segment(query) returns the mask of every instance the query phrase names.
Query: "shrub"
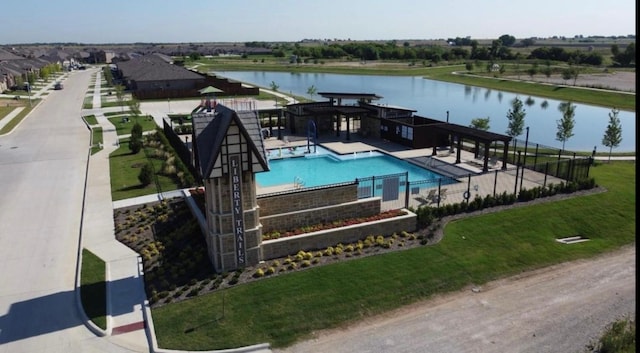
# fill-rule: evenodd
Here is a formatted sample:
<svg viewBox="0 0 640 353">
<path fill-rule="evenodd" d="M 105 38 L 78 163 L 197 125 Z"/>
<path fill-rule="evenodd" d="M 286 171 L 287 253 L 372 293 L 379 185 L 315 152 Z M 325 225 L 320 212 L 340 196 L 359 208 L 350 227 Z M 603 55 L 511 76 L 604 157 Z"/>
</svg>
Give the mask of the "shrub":
<svg viewBox="0 0 640 353">
<path fill-rule="evenodd" d="M 138 138 L 131 137 L 129 141 L 128 146 L 132 154 L 136 154 L 139 153 L 142 148 L 142 141 Z"/>
<path fill-rule="evenodd" d="M 267 269 L 266 274 L 271 275 L 275 273 L 276 272 L 276 268 L 272 266 Z"/>
<path fill-rule="evenodd" d="M 262 277 L 265 275 L 265 271 L 261 268 L 258 268 L 254 274 L 253 273 L 253 277 L 257 278 Z"/>
<path fill-rule="evenodd" d="M 141 184 L 144 186 L 151 184 L 153 176 L 153 168 L 151 164 L 149 163 L 145 163 L 141 169 L 140 174 L 139 172 L 138 178 Z"/>
</svg>

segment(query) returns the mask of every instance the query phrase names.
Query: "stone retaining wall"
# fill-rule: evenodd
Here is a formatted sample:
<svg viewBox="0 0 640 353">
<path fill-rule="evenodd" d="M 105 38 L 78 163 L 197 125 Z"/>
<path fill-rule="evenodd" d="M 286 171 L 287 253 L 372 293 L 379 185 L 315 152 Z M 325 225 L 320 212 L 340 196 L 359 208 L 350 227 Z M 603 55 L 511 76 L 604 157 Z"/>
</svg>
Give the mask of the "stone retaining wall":
<svg viewBox="0 0 640 353">
<path fill-rule="evenodd" d="M 395 232 L 405 231 L 412 232 L 416 230 L 417 226 L 417 215 L 405 209 L 406 215 L 382 220 L 363 223 L 355 225 L 332 229 L 315 232 L 289 237 L 265 241 L 262 242 L 263 260 L 278 258 L 296 254 L 300 250 L 308 251 L 325 249 L 330 246 L 334 246 L 339 243 L 352 243 L 365 238 L 370 235 L 389 235 Z"/>
<path fill-rule="evenodd" d="M 315 208 L 303 209 L 297 211 L 260 217 L 260 222 L 262 225 L 262 232 L 265 234 L 274 231 L 284 231 L 296 229 L 301 227 L 330 222 L 336 220 L 341 220 L 354 218 L 369 217 L 380 213 L 381 198 L 376 197 L 340 204 Z"/>
<path fill-rule="evenodd" d="M 300 210 L 311 209 L 357 201 L 357 184 L 352 184 L 307 190 L 297 190 L 287 193 L 265 196 L 257 196 L 257 202 L 260 208 L 260 217 L 282 214 Z"/>
</svg>

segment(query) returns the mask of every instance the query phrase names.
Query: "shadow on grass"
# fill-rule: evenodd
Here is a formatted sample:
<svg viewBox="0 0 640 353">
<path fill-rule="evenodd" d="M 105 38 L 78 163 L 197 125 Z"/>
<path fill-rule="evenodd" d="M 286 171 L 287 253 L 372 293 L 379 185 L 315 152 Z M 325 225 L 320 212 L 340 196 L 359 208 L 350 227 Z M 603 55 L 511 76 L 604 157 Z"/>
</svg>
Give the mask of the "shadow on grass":
<svg viewBox="0 0 640 353">
<path fill-rule="evenodd" d="M 122 192 L 128 191 L 145 189 L 147 187 L 140 184 L 136 185 L 135 185 L 122 188 L 115 190 L 118 191 L 124 191 Z"/>
</svg>

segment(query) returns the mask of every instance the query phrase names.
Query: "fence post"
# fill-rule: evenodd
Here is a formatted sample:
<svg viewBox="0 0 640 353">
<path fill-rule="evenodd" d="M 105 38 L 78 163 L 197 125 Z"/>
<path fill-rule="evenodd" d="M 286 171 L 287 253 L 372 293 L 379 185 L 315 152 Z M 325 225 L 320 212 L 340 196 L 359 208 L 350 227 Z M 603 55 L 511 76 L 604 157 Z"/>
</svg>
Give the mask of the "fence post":
<svg viewBox="0 0 640 353">
<path fill-rule="evenodd" d="M 469 203 L 470 193 L 471 174 L 471 173 L 468 174 L 468 178 L 466 194 L 468 197 L 466 199 L 467 204 Z"/>
<path fill-rule="evenodd" d="M 438 192 L 437 203 L 437 207 L 440 207 L 441 195 L 441 188 L 442 178 L 439 178 L 438 181 Z"/>
<path fill-rule="evenodd" d="M 520 159 L 521 153 L 522 152 L 518 151 L 518 157 L 516 165 L 517 166 L 516 171 L 515 181 L 514 190 L 514 195 L 518 196 L 517 195 L 518 178 L 520 167 Z"/>
<path fill-rule="evenodd" d="M 496 195 L 497 184 L 498 174 L 498 170 L 495 170 L 494 182 L 493 189 L 493 196 L 495 199 Z"/>
<path fill-rule="evenodd" d="M 545 169 L 544 176 L 543 187 L 546 187 L 547 178 L 549 166 L 549 162 L 547 161 L 545 164 Z"/>
<path fill-rule="evenodd" d="M 410 191 L 409 193 L 410 183 L 408 177 L 408 172 L 405 172 L 405 208 L 407 208 L 409 207 L 409 203 Z"/>
</svg>

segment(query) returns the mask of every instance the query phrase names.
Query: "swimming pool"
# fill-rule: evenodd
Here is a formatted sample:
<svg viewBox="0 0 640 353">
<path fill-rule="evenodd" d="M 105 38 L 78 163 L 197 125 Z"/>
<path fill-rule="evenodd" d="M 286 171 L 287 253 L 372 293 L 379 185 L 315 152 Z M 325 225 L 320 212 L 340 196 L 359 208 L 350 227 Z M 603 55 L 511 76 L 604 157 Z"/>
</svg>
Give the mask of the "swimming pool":
<svg viewBox="0 0 640 353">
<path fill-rule="evenodd" d="M 256 180 L 259 187 L 267 187 L 290 184 L 298 184 L 305 187 L 312 187 L 330 184 L 354 181 L 357 178 L 363 178 L 408 172 L 408 181 L 433 180 L 444 177 L 439 174 L 415 165 L 406 161 L 375 151 L 360 152 L 348 155 L 338 155 L 322 147 L 316 145 L 316 153 L 306 153 L 307 147 L 303 147 L 268 150 L 270 172 L 256 173 Z"/>
</svg>

